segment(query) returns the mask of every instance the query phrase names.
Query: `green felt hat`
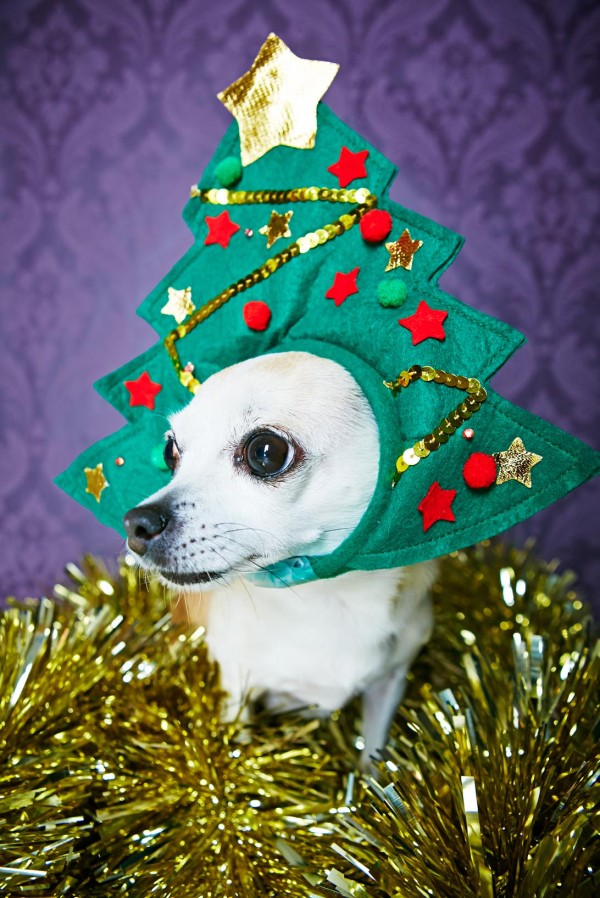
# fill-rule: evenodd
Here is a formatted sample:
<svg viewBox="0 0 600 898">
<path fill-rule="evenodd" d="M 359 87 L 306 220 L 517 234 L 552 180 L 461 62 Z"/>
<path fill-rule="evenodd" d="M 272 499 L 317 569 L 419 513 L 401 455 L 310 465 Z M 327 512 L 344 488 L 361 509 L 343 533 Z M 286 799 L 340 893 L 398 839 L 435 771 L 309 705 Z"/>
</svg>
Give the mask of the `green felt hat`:
<svg viewBox="0 0 600 898">
<path fill-rule="evenodd" d="M 238 119 L 229 128 L 185 208 L 183 217 L 195 236 L 194 243 L 143 302 L 138 313 L 158 331 L 159 343 L 98 382 L 95 388 L 128 419 L 126 426 L 86 450 L 56 481 L 105 523 L 123 533 L 122 514 L 167 483 L 170 475 L 161 461 L 165 417 L 185 405 L 211 373 L 264 353 L 303 350 L 337 361 L 353 375 L 370 403 L 380 430 L 379 478 L 372 500 L 357 528 L 334 552 L 304 560 L 309 576 L 330 577 L 354 569 L 388 568 L 428 559 L 494 535 L 538 511 L 600 471 L 599 455 L 585 444 L 492 392 L 489 378 L 525 340 L 516 330 L 461 303 L 438 287 L 438 279 L 459 252 L 463 238 L 390 200 L 387 193 L 396 168 L 319 100 L 337 69 L 332 64 L 297 59 L 277 37 L 270 35 L 249 72 L 219 96 Z"/>
</svg>

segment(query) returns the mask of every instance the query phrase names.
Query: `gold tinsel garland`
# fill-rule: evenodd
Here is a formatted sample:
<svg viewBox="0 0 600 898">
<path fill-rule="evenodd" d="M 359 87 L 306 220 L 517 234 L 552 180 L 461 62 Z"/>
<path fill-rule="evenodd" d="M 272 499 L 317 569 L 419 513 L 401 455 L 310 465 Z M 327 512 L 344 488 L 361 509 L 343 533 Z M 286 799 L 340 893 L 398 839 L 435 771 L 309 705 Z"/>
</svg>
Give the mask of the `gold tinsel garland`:
<svg viewBox="0 0 600 898">
<path fill-rule="evenodd" d="M 598 697 L 600 657 L 591 640 L 589 618 L 567 575 L 523 552 L 496 542 L 445 558 L 435 593 L 436 631 L 412 672 L 408 696 L 394 723 L 391 745 L 375 779 L 352 774 L 360 722 L 354 707 L 326 723 L 291 716 L 258 719 L 252 727 L 221 723 L 217 672 L 206 656 L 201 633 L 174 626 L 163 588 L 138 580 L 138 573 L 124 562 L 116 579 L 92 558 L 69 570 L 74 586 L 57 588 L 57 600 L 11 606 L 0 618 L 0 893 L 18 896 L 149 896 L 196 898 L 323 895 L 410 898 L 426 896 L 529 898 L 591 896 L 599 892 Z"/>
</svg>

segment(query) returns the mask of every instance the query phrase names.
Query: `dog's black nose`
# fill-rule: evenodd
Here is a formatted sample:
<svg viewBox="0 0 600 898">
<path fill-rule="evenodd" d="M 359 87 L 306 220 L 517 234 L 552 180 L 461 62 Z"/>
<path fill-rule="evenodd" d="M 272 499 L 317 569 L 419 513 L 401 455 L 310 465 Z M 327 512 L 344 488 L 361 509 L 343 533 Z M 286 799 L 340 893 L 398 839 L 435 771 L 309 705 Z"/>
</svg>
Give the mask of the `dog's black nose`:
<svg viewBox="0 0 600 898">
<path fill-rule="evenodd" d="M 130 549 L 140 555 L 144 555 L 148 549 L 151 540 L 164 531 L 168 523 L 168 519 L 163 509 L 158 506 L 142 505 L 129 510 L 125 515 L 123 520 L 127 535 Z"/>
</svg>

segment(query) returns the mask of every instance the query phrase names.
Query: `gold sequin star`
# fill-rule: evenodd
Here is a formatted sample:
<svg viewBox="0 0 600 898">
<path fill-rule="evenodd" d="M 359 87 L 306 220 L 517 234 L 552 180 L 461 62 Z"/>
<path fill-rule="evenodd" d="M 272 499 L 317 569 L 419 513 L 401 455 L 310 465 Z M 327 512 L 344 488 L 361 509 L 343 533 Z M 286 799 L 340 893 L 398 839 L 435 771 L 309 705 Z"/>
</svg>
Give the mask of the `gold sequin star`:
<svg viewBox="0 0 600 898">
<path fill-rule="evenodd" d="M 289 211 L 285 213 L 280 214 L 273 210 L 270 217 L 269 223 L 259 229 L 259 233 L 267 236 L 267 248 L 270 248 L 276 241 L 282 237 L 291 237 L 291 231 L 289 227 L 289 223 L 293 215 L 293 211 Z"/>
<path fill-rule="evenodd" d="M 531 469 L 544 458 L 526 450 L 521 438 L 516 437 L 507 450 L 493 455 L 498 467 L 498 471 L 495 484 L 502 484 L 510 480 L 516 480 L 528 488 L 531 488 Z"/>
<path fill-rule="evenodd" d="M 329 62 L 306 60 L 295 56 L 282 40 L 274 34 L 270 33 L 249 71 L 220 93 L 218 97 L 237 120 L 239 127 L 242 165 L 246 166 L 260 158 L 269 150 L 280 145 L 303 149 L 313 148 L 315 141 L 317 126 L 316 112 L 318 103 L 330 85 L 340 66 Z"/>
<path fill-rule="evenodd" d="M 408 229 L 405 229 L 399 238 L 394 242 L 387 242 L 385 246 L 391 256 L 385 269 L 386 272 L 401 267 L 407 270 L 411 270 L 413 262 L 413 257 L 423 244 L 422 240 L 412 240 Z"/>
<path fill-rule="evenodd" d="M 161 309 L 161 313 L 165 315 L 172 315 L 179 325 L 183 322 L 187 316 L 195 310 L 195 306 L 192 300 L 191 286 L 180 290 L 170 287 L 168 289 L 168 300 L 165 306 Z"/>
<path fill-rule="evenodd" d="M 87 484 L 85 492 L 93 495 L 97 502 L 100 502 L 101 494 L 102 492 L 109 484 L 103 472 L 103 463 L 98 463 L 94 468 L 84 467 Z"/>
</svg>

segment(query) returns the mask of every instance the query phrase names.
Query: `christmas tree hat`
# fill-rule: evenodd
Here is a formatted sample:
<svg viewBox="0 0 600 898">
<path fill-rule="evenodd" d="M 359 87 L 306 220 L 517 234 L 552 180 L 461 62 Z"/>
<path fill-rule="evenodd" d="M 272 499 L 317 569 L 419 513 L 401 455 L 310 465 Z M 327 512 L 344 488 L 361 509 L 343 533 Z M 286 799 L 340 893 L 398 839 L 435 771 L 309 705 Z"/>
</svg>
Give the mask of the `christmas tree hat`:
<svg viewBox="0 0 600 898">
<path fill-rule="evenodd" d="M 159 333 L 159 343 L 98 382 L 96 389 L 126 417 L 128 425 L 89 448 L 57 479 L 60 486 L 121 533 L 123 513 L 166 484 L 170 476 L 162 460 L 165 417 L 187 403 L 212 373 L 246 359 L 271 352 L 306 351 L 334 360 L 352 373 L 370 404 L 380 430 L 379 480 L 370 504 L 354 532 L 332 553 L 301 560 L 301 577 L 329 577 L 354 569 L 390 568 L 434 557 L 496 534 L 540 510 L 598 472 L 600 456 L 588 446 L 489 390 L 490 377 L 525 340 L 514 328 L 462 304 L 438 288 L 438 278 L 457 256 L 463 240 L 447 229 L 389 200 L 387 192 L 396 168 L 375 149 L 342 122 L 320 100 L 338 70 L 334 64 L 297 58 L 277 36 L 270 34 L 249 71 L 218 96 L 235 117 L 183 212 L 196 241 L 141 305 L 139 312 Z"/>
</svg>

